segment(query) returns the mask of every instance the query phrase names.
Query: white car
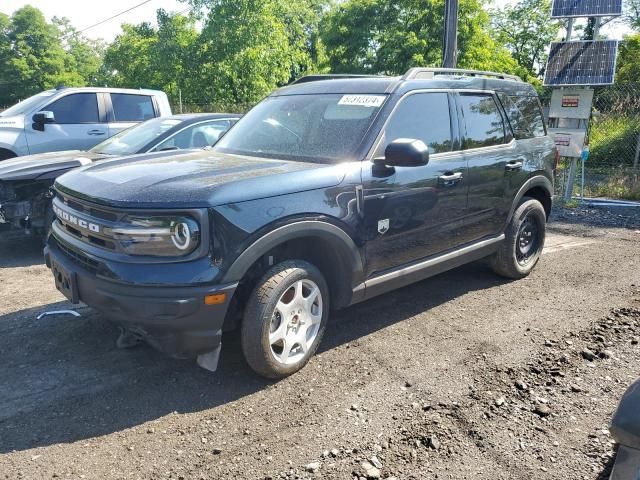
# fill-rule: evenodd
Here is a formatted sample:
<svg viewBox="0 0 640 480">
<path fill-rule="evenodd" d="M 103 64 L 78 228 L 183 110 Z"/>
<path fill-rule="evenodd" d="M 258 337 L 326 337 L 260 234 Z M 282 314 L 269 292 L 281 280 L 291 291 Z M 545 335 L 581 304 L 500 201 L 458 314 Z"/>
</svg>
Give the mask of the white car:
<svg viewBox="0 0 640 480">
<path fill-rule="evenodd" d="M 42 92 L 27 99 L 0 113 L 0 161 L 13 157 L 47 152 L 69 150 L 87 150 L 115 134 L 140 122 L 154 118 L 168 116 L 172 114 L 166 94 L 160 91 L 85 87 L 87 88 L 62 88 Z"/>
</svg>

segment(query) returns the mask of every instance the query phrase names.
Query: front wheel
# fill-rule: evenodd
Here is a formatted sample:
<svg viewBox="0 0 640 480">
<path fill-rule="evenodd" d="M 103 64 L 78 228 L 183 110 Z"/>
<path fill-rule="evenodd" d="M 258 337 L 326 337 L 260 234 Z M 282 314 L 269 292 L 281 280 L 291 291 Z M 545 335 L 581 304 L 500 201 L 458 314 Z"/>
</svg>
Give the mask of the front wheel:
<svg viewBox="0 0 640 480">
<path fill-rule="evenodd" d="M 533 269 L 539 260 L 544 246 L 546 233 L 546 213 L 541 203 L 536 199 L 525 197 L 516 209 L 510 222 L 505 232 L 505 238 L 498 250 L 490 259 L 494 271 L 498 274 L 507 278 L 518 279 L 526 277 Z"/>
<path fill-rule="evenodd" d="M 241 330 L 241 341 L 244 356 L 251 368 L 257 373 L 268 378 L 283 378 L 303 368 L 317 349 L 325 330 L 329 311 L 329 291 L 324 277 L 316 267 L 305 261 L 293 260 L 283 262 L 270 269 L 261 279 L 251 295 L 245 313 Z"/>
</svg>

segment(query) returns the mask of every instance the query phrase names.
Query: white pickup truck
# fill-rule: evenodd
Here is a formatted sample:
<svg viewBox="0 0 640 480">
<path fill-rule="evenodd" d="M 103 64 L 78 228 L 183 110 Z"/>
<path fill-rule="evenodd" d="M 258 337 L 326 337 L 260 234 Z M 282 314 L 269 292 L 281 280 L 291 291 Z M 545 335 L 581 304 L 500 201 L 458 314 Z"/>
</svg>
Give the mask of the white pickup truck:
<svg viewBox="0 0 640 480">
<path fill-rule="evenodd" d="M 13 157 L 53 151 L 72 150 L 87 150 L 99 143 L 121 131 L 143 121 L 172 114 L 167 95 L 161 91 L 87 87 L 85 88 L 62 88 L 42 92 L 27 99 L 0 113 L 0 161 Z"/>
</svg>

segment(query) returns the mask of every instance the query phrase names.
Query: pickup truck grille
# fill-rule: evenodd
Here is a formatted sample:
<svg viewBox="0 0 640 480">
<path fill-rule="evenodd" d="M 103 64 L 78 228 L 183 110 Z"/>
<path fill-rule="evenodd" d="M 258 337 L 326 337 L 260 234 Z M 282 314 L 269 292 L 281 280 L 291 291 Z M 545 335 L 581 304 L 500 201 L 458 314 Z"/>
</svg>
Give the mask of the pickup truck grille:
<svg viewBox="0 0 640 480">
<path fill-rule="evenodd" d="M 58 221 L 63 229 L 70 235 L 87 244 L 110 251 L 117 251 L 116 243 L 109 232 L 125 214 L 119 213 L 84 202 L 64 195 L 58 194 L 53 202 L 53 209 Z"/>
</svg>

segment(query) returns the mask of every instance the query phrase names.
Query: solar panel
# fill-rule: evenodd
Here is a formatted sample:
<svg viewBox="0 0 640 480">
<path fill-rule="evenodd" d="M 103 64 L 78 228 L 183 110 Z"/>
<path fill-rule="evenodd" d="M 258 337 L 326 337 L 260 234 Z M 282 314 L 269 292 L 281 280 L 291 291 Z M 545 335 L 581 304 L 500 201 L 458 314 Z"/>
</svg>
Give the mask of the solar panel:
<svg viewBox="0 0 640 480">
<path fill-rule="evenodd" d="M 564 86 L 585 85 L 589 86 L 614 84 L 618 40 L 602 40 L 600 41 L 584 41 L 558 42 L 552 43 L 546 70 L 544 84 L 546 86 Z"/>
<path fill-rule="evenodd" d="M 620 16 L 622 13 L 622 0 L 554 0 L 552 10 L 552 18 L 579 17 L 614 16 Z"/>
</svg>

